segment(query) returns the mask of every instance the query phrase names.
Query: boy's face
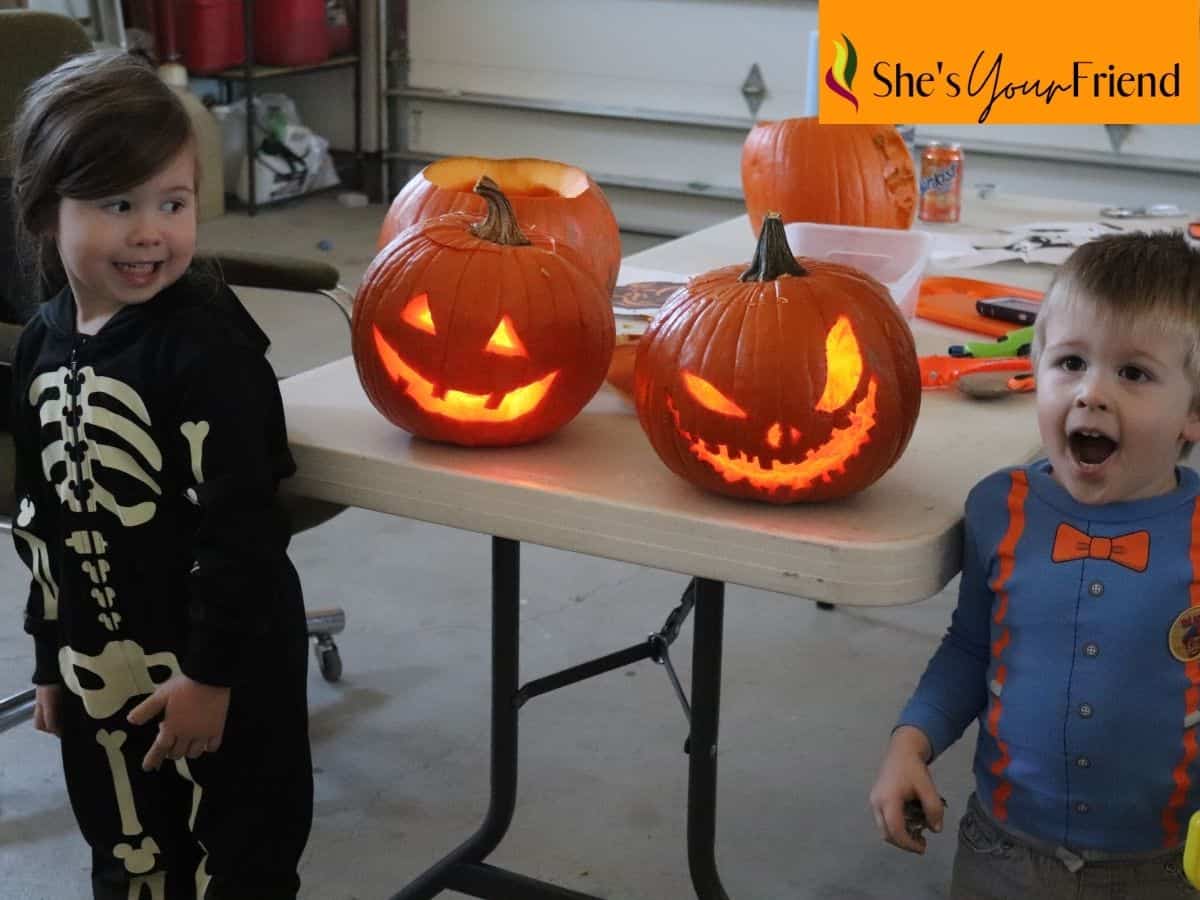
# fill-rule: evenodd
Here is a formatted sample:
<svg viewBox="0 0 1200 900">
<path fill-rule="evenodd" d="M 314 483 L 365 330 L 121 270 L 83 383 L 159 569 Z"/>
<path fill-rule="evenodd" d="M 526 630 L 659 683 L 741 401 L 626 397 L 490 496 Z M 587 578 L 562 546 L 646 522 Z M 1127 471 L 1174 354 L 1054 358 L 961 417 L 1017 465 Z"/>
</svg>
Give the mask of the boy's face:
<svg viewBox="0 0 1200 900">
<path fill-rule="evenodd" d="M 92 200 L 60 199 L 54 238 L 82 319 L 107 318 L 123 306 L 145 302 L 182 276 L 194 256 L 196 237 L 195 159 L 193 149 L 186 147 L 161 170 L 136 187 L 113 196 Z"/>
<path fill-rule="evenodd" d="M 1097 324 L 1092 304 L 1080 300 L 1055 311 L 1045 324 L 1043 348 L 1037 364 L 1037 402 L 1039 431 L 1056 480 L 1079 502 L 1096 504 L 1145 498 L 1169 492 L 1176 486 L 1175 468 L 1182 442 L 1200 440 L 1200 419 L 1195 408 L 1196 393 L 1185 368 L 1187 344 L 1183 336 L 1153 327 L 1116 328 Z"/>
</svg>

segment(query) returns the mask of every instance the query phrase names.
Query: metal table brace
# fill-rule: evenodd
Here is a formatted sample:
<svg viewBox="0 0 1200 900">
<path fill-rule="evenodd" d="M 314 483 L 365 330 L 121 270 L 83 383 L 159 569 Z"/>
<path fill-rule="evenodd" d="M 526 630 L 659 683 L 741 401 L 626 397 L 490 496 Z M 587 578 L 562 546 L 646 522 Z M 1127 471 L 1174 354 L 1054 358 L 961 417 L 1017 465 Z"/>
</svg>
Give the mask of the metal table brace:
<svg viewBox="0 0 1200 900">
<path fill-rule="evenodd" d="M 687 836 L 689 870 L 699 900 L 729 900 L 719 876 L 714 855 L 717 755 L 724 600 L 724 582 L 694 577 L 677 608 L 671 612 L 661 631 L 651 635 L 645 642 L 530 682 L 519 689 L 519 541 L 492 537 L 492 663 L 490 775 L 491 795 L 488 809 L 481 827 L 467 840 L 393 896 L 391 900 L 426 900 L 447 889 L 487 900 L 602 900 L 596 897 L 486 864 L 482 861 L 496 849 L 512 821 L 516 800 L 519 708 L 530 698 L 647 658 L 665 665 L 691 723 L 685 750 L 689 757 Z M 666 652 L 693 605 L 695 609 L 691 707 L 690 711 Z"/>
</svg>

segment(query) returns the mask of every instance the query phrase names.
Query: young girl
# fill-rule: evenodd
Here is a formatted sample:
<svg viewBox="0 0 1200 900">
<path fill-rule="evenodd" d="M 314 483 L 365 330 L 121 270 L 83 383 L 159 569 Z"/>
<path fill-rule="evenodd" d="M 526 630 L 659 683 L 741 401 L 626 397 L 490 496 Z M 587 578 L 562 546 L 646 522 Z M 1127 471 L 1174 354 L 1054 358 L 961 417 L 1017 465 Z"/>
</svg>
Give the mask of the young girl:
<svg viewBox="0 0 1200 900">
<path fill-rule="evenodd" d="M 195 270 L 197 161 L 190 121 L 178 98 L 149 68 L 126 54 L 96 53 L 72 59 L 32 85 L 13 130 L 14 193 L 19 227 L 36 250 L 47 301 L 22 334 L 14 364 L 13 427 L 18 459 L 15 543 L 33 575 L 24 623 L 35 642 L 36 728 L 60 736 L 69 799 L 93 857 L 93 892 L 97 900 L 274 900 L 298 895 L 297 865 L 312 822 L 312 782 L 306 703 L 306 632 L 299 580 L 285 553 L 289 533 L 276 499 L 277 483 L 294 472 L 275 375 L 263 356 L 268 341 L 226 286 Z"/>
</svg>

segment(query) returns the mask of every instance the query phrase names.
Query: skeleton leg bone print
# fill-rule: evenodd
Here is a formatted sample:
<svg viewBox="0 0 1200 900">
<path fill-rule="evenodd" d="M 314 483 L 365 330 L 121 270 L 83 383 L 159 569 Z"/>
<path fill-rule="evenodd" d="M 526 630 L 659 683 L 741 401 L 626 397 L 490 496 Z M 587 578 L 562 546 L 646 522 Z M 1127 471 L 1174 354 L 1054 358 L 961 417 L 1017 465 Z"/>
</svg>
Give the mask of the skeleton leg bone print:
<svg viewBox="0 0 1200 900">
<path fill-rule="evenodd" d="M 132 879 L 129 888 L 128 900 L 165 900 L 166 896 L 165 887 L 165 872 L 157 872 L 152 874 Z M 145 896 L 144 887 L 148 889 L 149 897 Z"/>
<path fill-rule="evenodd" d="M 104 749 L 113 779 L 123 833 L 128 836 L 134 836 L 142 833 L 142 826 L 138 818 L 125 758 L 120 751 L 126 741 L 127 735 L 124 731 L 115 730 L 111 732 L 101 729 L 96 734 L 97 741 Z M 138 869 L 130 869 L 141 874 L 153 867 L 152 859 L 151 865 Z M 128 845 L 123 844 L 117 846 L 126 848 L 125 856 L 129 856 Z M 121 857 L 114 849 L 114 855 Z"/>
</svg>

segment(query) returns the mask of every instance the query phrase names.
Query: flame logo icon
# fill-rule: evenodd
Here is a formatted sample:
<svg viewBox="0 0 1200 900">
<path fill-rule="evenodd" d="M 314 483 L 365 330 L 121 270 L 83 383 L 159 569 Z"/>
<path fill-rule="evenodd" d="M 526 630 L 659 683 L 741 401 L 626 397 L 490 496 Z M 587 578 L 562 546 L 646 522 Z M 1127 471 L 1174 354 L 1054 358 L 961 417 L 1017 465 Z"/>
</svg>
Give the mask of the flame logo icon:
<svg viewBox="0 0 1200 900">
<path fill-rule="evenodd" d="M 843 32 L 842 37 L 845 43 L 834 40 L 836 55 L 833 66 L 826 71 L 825 78 L 825 83 L 831 90 L 851 103 L 858 112 L 859 106 L 857 98 L 851 89 L 857 69 L 858 55 L 852 42 Z"/>
</svg>

